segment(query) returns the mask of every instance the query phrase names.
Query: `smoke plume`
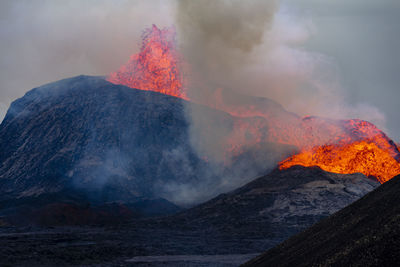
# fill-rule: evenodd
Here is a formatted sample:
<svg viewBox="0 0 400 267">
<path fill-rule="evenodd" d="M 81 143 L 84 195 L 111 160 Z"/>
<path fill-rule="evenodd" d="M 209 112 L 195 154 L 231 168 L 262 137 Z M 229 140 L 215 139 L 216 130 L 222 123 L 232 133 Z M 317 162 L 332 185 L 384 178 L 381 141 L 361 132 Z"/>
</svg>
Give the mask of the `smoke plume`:
<svg viewBox="0 0 400 267">
<path fill-rule="evenodd" d="M 212 91 L 219 87 L 234 90 L 243 94 L 265 97 L 275 100 L 287 109 L 300 115 L 314 115 L 338 118 L 350 118 L 360 115 L 357 109 L 348 106 L 346 102 L 347 94 L 340 82 L 340 73 L 333 60 L 322 54 L 308 50 L 304 47 L 315 32 L 316 28 L 311 19 L 299 16 L 285 4 L 278 1 L 263 1 L 259 0 L 241 1 L 237 0 L 197 1 L 177 0 L 176 21 L 181 48 L 185 58 L 190 64 L 191 83 L 189 87 L 189 93 L 195 98 L 206 98 L 212 95 Z M 368 108 L 363 104 L 363 119 L 370 120 L 383 127 L 383 115 L 372 108 Z"/>
<path fill-rule="evenodd" d="M 251 60 L 250 56 L 256 47 L 263 43 L 264 35 L 265 31 L 270 28 L 277 5 L 276 1 L 265 1 L 253 0 L 244 2 L 237 0 L 230 1 L 220 0 L 192 1 L 178 0 L 176 14 L 176 22 L 179 32 L 179 37 L 181 42 L 181 46 L 185 59 L 190 63 L 192 79 L 194 78 L 200 81 L 207 81 L 207 84 L 196 84 L 193 86 L 203 86 L 202 90 L 206 90 L 210 88 L 210 83 L 214 86 L 228 87 L 232 87 L 231 83 L 235 75 L 240 74 L 241 66 L 249 64 Z M 199 90 L 192 90 L 193 97 L 200 97 L 208 94 L 208 92 L 199 92 Z"/>
</svg>

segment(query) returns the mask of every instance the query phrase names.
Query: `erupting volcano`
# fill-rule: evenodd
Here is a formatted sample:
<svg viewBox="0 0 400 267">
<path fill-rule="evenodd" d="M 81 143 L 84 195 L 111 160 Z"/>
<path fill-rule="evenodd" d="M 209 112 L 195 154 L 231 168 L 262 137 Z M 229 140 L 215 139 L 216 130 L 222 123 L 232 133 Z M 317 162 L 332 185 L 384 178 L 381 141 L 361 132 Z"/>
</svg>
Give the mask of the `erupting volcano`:
<svg viewBox="0 0 400 267">
<path fill-rule="evenodd" d="M 286 111 L 278 104 L 270 100 L 234 95 L 238 93 L 223 89 L 218 89 L 205 100 L 190 99 L 190 100 L 228 113 L 238 119 L 232 128 L 232 132 L 225 139 L 226 154 L 237 155 L 243 152 L 243 146 L 256 146 L 262 143 L 275 143 L 295 146 L 301 152 L 290 157 L 279 164 L 279 169 L 286 169 L 294 165 L 311 166 L 318 166 L 324 170 L 336 173 L 347 174 L 359 172 L 376 178 L 379 182 L 384 183 L 400 173 L 400 153 L 397 145 L 379 129 L 371 123 L 357 119 L 353 120 L 333 120 L 310 116 L 303 118 Z M 116 72 L 109 75 L 107 81 L 137 89 L 154 91 L 184 99 L 189 100 L 183 83 L 182 62 L 176 47 L 176 33 L 173 27 L 161 29 L 154 25 L 144 31 L 140 52 L 131 56 L 130 61 Z"/>
</svg>

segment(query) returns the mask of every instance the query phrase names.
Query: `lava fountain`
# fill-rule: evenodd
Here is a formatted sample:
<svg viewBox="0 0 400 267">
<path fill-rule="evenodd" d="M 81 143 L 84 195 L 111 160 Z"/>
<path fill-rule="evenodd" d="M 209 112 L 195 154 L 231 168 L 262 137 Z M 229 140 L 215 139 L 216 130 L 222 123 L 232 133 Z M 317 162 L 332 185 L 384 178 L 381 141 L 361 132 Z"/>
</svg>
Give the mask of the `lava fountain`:
<svg viewBox="0 0 400 267">
<path fill-rule="evenodd" d="M 187 99 L 185 91 L 183 89 L 183 84 L 182 77 L 179 66 L 180 62 L 178 54 L 176 50 L 176 33 L 174 28 L 169 28 L 159 29 L 155 24 L 152 27 L 144 30 L 142 38 L 141 51 L 137 54 L 132 55 L 128 63 L 120 68 L 117 72 L 110 74 L 107 80 L 115 84 L 121 84 L 133 88 L 143 90 L 153 91 L 181 98 Z"/>
</svg>

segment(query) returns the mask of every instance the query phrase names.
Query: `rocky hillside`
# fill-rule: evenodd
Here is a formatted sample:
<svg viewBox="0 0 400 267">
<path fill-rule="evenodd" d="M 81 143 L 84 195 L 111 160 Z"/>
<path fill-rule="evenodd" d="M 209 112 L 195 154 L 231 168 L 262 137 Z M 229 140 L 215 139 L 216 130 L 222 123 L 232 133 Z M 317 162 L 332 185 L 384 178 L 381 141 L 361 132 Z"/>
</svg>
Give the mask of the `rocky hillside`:
<svg viewBox="0 0 400 267">
<path fill-rule="evenodd" d="M 400 252 L 399 248 L 400 242 L 400 209 L 398 205 L 400 198 L 400 176 L 397 176 L 356 202 L 303 232 L 293 237 L 246 264 L 243 266 L 397 266 L 400 260 Z"/>
<path fill-rule="evenodd" d="M 295 234 L 355 201 L 378 186 L 379 183 L 360 174 L 344 175 L 325 172 L 317 167 L 309 168 L 296 166 L 282 171 L 276 170 L 265 176 L 259 178 L 238 189 L 227 194 L 223 194 L 201 205 L 171 217 L 171 219 L 191 225 L 197 225 L 201 228 L 212 229 L 217 232 L 226 234 L 232 237 L 242 238 L 249 241 L 248 248 L 252 246 L 253 251 L 259 249 L 261 244 L 254 243 L 250 245 L 250 240 L 263 240 L 262 246 L 266 248 L 274 245 Z"/>
</svg>

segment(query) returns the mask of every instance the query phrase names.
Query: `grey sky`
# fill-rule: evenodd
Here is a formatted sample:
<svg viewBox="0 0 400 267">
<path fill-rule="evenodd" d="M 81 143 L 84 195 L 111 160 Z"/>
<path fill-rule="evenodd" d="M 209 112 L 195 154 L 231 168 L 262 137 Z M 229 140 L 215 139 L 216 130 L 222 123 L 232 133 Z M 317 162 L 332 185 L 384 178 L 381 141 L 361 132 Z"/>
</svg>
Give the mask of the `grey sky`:
<svg viewBox="0 0 400 267">
<path fill-rule="evenodd" d="M 346 89 L 349 103 L 366 103 L 377 107 L 386 116 L 386 129 L 389 135 L 400 142 L 400 118 L 399 114 L 400 82 L 400 1 L 394 0 L 353 0 L 349 1 L 343 0 L 328 1 L 316 0 L 287 0 L 286 2 L 304 14 L 311 17 L 316 27 L 316 32 L 310 40 L 307 46 L 310 50 L 319 51 L 331 57 L 339 69 L 342 85 Z"/>
<path fill-rule="evenodd" d="M 60 1 L 52 0 L 1 0 L 0 5 L 0 120 L 11 101 L 19 97 L 32 88 L 51 81 L 80 74 L 104 75 L 114 70 L 125 61 L 127 56 L 136 51 L 138 39 L 143 28 L 154 23 L 160 26 L 168 26 L 174 23 L 172 0 L 131 1 L 81 0 Z M 400 0 L 283 0 L 283 4 L 302 17 L 312 20 L 314 31 L 308 42 L 304 45 L 307 50 L 319 52 L 329 57 L 338 70 L 341 85 L 344 89 L 348 103 L 372 105 L 380 110 L 386 117 L 386 129 L 391 137 L 400 142 L 400 120 L 398 116 L 398 104 L 400 97 L 400 54 L 398 50 L 400 46 Z"/>
</svg>

